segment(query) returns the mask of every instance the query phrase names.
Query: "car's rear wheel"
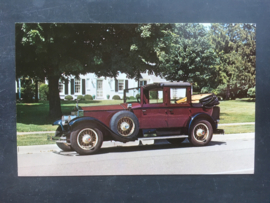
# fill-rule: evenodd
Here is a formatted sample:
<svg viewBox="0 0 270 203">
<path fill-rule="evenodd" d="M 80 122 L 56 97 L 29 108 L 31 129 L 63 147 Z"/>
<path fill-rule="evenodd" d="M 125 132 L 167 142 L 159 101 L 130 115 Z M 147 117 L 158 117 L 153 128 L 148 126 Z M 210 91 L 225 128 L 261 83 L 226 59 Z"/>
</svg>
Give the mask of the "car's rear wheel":
<svg viewBox="0 0 270 203">
<path fill-rule="evenodd" d="M 71 139 L 70 137 L 71 142 L 71 146 L 73 147 L 75 151 L 81 155 L 89 155 L 95 153 L 99 150 L 102 145 L 103 141 L 103 136 L 102 132 L 93 125 L 91 124 L 82 124 L 75 127 L 75 128 L 71 133 Z"/>
<path fill-rule="evenodd" d="M 73 151 L 75 150 L 71 147 L 72 146 L 67 144 L 67 143 L 56 143 L 57 146 L 64 151 Z M 62 129 L 59 125 L 58 128 L 57 128 L 55 133 L 55 137 L 61 137 L 62 133 Z"/>
<path fill-rule="evenodd" d="M 209 121 L 201 119 L 202 120 L 197 120 L 192 124 L 190 133 L 189 138 L 189 140 L 193 145 L 198 146 L 202 146 L 206 145 L 211 141 L 213 134 L 213 130 L 212 126 Z"/>
<path fill-rule="evenodd" d="M 137 118 L 132 112 L 126 111 L 120 111 L 113 115 L 112 119 L 111 117 L 110 126 L 111 130 L 117 135 L 118 135 L 120 139 L 124 139 L 123 138 L 128 141 L 130 141 L 135 140 L 138 134 L 139 130 L 139 122 Z"/>
</svg>

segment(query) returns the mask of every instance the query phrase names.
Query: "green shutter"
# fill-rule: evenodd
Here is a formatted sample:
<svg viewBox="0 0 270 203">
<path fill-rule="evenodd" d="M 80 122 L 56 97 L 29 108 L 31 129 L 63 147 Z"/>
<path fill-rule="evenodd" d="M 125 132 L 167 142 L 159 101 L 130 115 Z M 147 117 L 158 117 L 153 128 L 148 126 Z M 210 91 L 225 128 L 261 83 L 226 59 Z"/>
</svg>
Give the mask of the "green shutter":
<svg viewBox="0 0 270 203">
<path fill-rule="evenodd" d="M 125 80 L 125 89 L 126 89 L 130 88 L 128 86 L 128 80 Z M 128 94 L 128 91 L 127 92 Z"/>
<path fill-rule="evenodd" d="M 74 79 L 71 79 L 71 95 L 74 95 Z"/>
<path fill-rule="evenodd" d="M 65 94 L 68 95 L 68 79 L 65 79 Z"/>
<path fill-rule="evenodd" d="M 119 80 L 115 79 L 115 92 L 118 92 L 118 81 Z"/>
<path fill-rule="evenodd" d="M 85 95 L 85 79 L 82 79 L 82 94 Z"/>
</svg>

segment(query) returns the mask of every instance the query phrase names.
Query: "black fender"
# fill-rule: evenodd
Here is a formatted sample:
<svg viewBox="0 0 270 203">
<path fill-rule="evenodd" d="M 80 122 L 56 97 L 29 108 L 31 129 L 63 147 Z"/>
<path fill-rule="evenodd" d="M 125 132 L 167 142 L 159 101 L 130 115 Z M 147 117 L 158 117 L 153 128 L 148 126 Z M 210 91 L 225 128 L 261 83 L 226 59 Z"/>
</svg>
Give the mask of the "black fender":
<svg viewBox="0 0 270 203">
<path fill-rule="evenodd" d="M 213 131 L 217 129 L 217 124 L 214 120 L 209 114 L 203 113 L 198 113 L 194 115 L 193 115 L 190 120 L 188 126 L 188 134 L 190 134 L 191 126 L 194 121 L 198 119 L 202 119 L 202 118 L 210 122 L 212 126 L 213 130 Z"/>
<path fill-rule="evenodd" d="M 91 123 L 95 125 L 98 129 L 102 131 L 103 135 L 107 136 L 108 137 L 112 139 L 110 140 L 114 140 L 122 142 L 128 142 L 129 140 L 123 137 L 120 137 L 116 134 L 107 126 L 99 120 L 95 118 L 91 117 L 79 117 L 75 118 L 68 123 L 70 132 L 78 125 L 84 123 Z"/>
</svg>

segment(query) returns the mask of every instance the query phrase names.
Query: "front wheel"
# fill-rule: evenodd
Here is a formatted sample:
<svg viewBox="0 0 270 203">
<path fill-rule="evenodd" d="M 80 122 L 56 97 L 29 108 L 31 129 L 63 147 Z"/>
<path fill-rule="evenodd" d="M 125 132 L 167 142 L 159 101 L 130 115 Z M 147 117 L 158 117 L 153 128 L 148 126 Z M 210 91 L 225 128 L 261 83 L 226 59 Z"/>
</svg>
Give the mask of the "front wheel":
<svg viewBox="0 0 270 203">
<path fill-rule="evenodd" d="M 75 150 L 71 147 L 72 146 L 67 144 L 67 143 L 56 143 L 57 146 L 64 151 L 73 151 Z M 55 133 L 55 137 L 61 137 L 62 133 L 62 129 L 59 125 L 58 128 L 57 128 Z"/>
<path fill-rule="evenodd" d="M 91 124 L 82 124 L 75 127 L 75 128 L 71 133 L 71 145 L 76 152 L 81 155 L 89 155 L 94 153 L 98 151 L 102 145 L 103 141 L 103 136 L 102 132 L 93 125 Z"/>
<path fill-rule="evenodd" d="M 197 120 L 192 124 L 190 133 L 189 137 L 189 141 L 195 146 L 202 146 L 206 145 L 211 141 L 213 134 L 213 130 L 212 126 L 209 121 L 205 120 Z"/>
</svg>

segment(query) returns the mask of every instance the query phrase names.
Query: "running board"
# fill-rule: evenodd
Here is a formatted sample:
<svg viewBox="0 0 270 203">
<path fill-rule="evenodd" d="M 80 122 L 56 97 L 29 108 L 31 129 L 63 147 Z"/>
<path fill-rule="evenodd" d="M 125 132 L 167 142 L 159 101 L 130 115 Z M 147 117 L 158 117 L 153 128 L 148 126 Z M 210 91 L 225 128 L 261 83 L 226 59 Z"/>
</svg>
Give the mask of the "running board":
<svg viewBox="0 0 270 203">
<path fill-rule="evenodd" d="M 184 138 L 188 138 L 188 135 L 175 135 L 173 136 L 162 136 L 148 137 L 138 138 L 138 140 L 151 140 L 166 139 L 173 139 Z"/>
</svg>

